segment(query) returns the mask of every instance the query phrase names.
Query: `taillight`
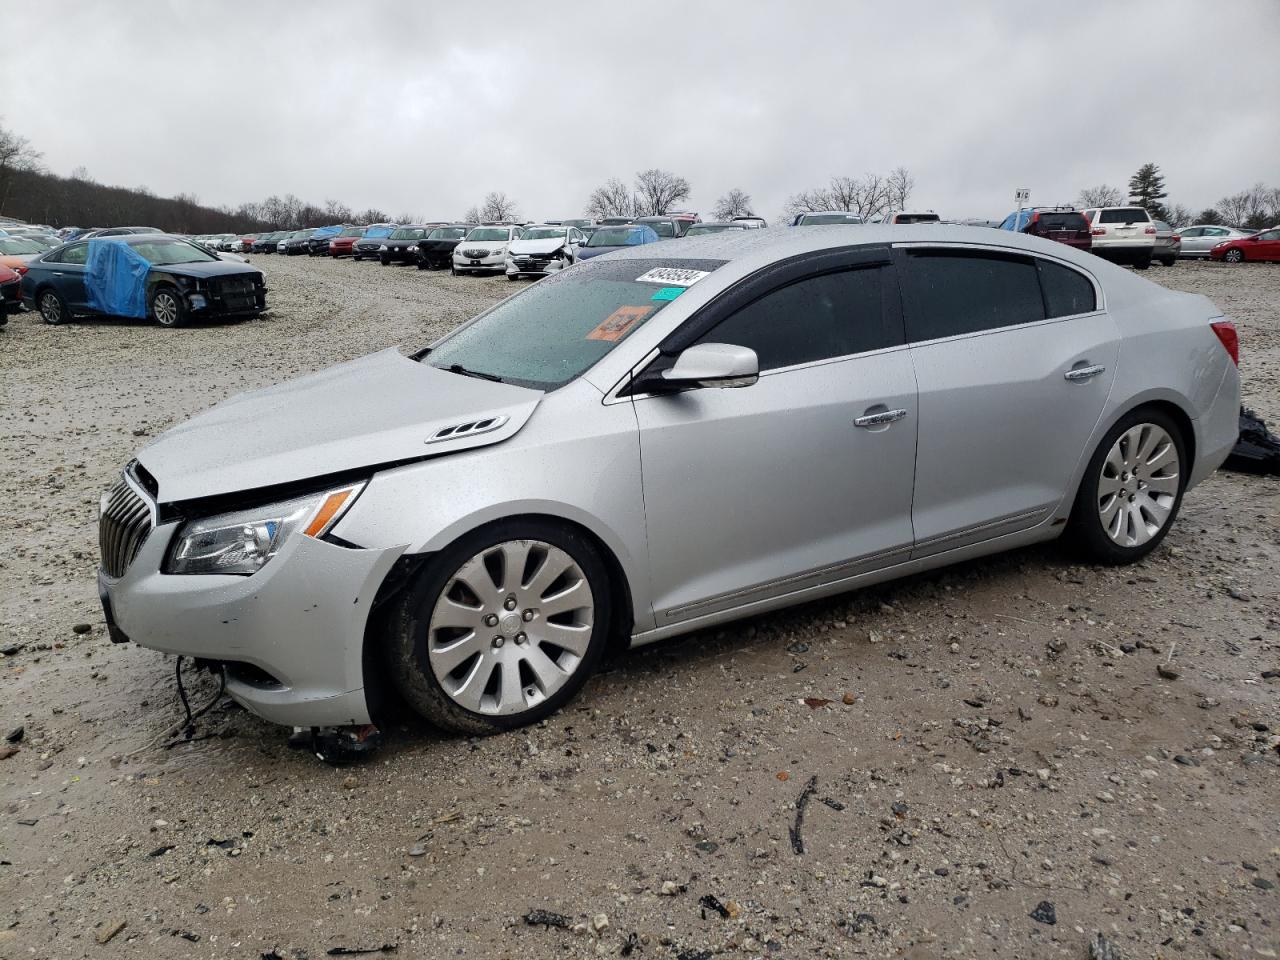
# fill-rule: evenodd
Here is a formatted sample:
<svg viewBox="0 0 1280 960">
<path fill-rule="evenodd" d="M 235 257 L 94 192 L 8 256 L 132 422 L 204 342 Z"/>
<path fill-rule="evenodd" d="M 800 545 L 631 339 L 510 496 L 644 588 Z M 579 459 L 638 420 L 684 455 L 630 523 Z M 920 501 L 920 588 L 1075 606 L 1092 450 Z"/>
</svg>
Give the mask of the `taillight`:
<svg viewBox="0 0 1280 960">
<path fill-rule="evenodd" d="M 1105 236 L 1107 231 L 1105 227 L 1095 227 L 1090 232 L 1092 236 Z"/>
<path fill-rule="evenodd" d="M 1228 353 L 1234 364 L 1238 367 L 1239 363 L 1239 343 L 1238 334 L 1233 322 L 1226 320 L 1211 322 L 1212 329 Z"/>
<path fill-rule="evenodd" d="M 1177 243 L 1181 241 L 1181 235 L 1174 233 L 1171 238 L 1172 242 Z"/>
<path fill-rule="evenodd" d="M 1157 232 L 1156 228 L 1153 226 L 1149 226 L 1145 228 L 1144 233 L 1147 235 L 1152 235 L 1154 236 Z"/>
<path fill-rule="evenodd" d="M 14 268 L 16 273 L 20 276 L 26 275 L 24 274 L 28 272 L 29 267 L 25 265 L 19 264 Z"/>
</svg>

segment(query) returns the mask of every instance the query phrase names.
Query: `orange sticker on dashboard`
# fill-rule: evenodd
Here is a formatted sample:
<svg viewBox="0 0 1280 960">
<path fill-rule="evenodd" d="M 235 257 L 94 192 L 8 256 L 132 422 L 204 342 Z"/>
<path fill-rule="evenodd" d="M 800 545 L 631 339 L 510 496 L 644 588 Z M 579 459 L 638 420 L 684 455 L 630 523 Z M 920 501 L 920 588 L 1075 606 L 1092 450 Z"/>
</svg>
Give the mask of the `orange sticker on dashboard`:
<svg viewBox="0 0 1280 960">
<path fill-rule="evenodd" d="M 602 341 L 616 342 L 626 335 L 632 327 L 654 310 L 652 306 L 624 305 L 618 308 L 599 325 L 587 334 L 586 339 Z"/>
</svg>

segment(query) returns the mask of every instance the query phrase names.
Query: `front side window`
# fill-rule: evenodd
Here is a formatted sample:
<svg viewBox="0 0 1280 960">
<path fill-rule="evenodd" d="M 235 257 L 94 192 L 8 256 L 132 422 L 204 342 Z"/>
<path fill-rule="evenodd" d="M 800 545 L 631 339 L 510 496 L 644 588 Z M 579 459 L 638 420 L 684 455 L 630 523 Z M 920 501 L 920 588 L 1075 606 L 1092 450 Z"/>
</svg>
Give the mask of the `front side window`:
<svg viewBox="0 0 1280 960">
<path fill-rule="evenodd" d="M 914 306 L 907 318 L 908 340 L 920 342 L 1037 321 L 1045 319 L 1045 310 L 1035 264 L 1030 257 L 973 251 L 911 250 L 907 257 L 907 281 Z"/>
<path fill-rule="evenodd" d="M 729 343 L 755 350 L 761 371 L 881 349 L 902 342 L 891 332 L 883 307 L 883 270 L 879 267 L 866 267 L 808 277 L 774 290 L 728 317 L 700 338 L 700 342 Z"/>
<path fill-rule="evenodd" d="M 157 266 L 188 263 L 217 261 L 218 258 L 193 244 L 180 241 L 158 241 L 133 243 L 132 248 L 151 264 Z"/>
<path fill-rule="evenodd" d="M 582 374 L 674 300 L 682 288 L 636 279 L 659 267 L 712 271 L 724 263 L 717 260 L 678 260 L 632 259 L 620 261 L 592 260 L 554 274 L 502 302 L 422 355 L 421 361 L 445 370 L 455 367 L 468 372 L 542 390 L 553 390 Z"/>
</svg>

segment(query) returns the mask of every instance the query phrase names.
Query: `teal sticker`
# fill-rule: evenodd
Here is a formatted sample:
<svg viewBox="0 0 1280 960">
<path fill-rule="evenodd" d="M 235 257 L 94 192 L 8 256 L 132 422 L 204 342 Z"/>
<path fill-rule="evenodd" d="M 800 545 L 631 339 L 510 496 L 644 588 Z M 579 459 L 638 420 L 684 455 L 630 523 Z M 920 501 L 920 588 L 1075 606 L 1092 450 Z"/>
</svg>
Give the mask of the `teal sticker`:
<svg viewBox="0 0 1280 960">
<path fill-rule="evenodd" d="M 651 300 L 658 301 L 670 301 L 675 299 L 686 290 L 682 287 L 665 287 L 658 290 L 652 295 Z"/>
</svg>

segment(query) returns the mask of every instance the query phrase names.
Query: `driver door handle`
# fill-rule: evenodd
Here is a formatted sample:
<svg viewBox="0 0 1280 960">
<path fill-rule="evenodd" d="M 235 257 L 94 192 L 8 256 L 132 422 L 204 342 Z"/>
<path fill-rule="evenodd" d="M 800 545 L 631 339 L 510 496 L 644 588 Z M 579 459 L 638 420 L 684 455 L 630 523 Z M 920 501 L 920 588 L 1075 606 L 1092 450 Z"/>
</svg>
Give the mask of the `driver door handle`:
<svg viewBox="0 0 1280 960">
<path fill-rule="evenodd" d="M 853 421 L 854 425 L 861 428 L 867 428 L 889 424 L 906 417 L 907 409 L 894 409 L 861 416 Z"/>
<path fill-rule="evenodd" d="M 1105 366 L 1101 365 L 1090 365 L 1069 370 L 1063 375 L 1067 381 L 1076 382 L 1086 381 L 1105 372 Z"/>
</svg>

